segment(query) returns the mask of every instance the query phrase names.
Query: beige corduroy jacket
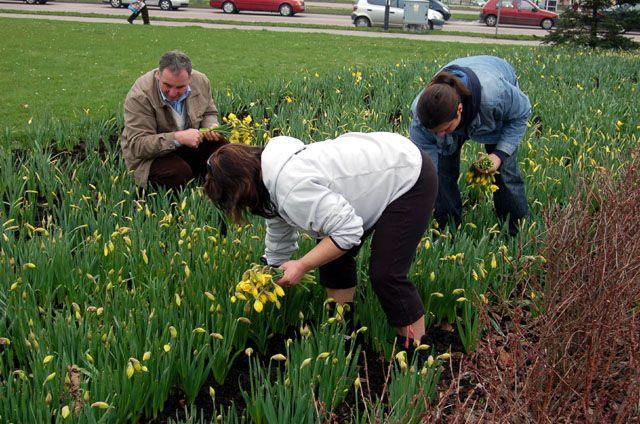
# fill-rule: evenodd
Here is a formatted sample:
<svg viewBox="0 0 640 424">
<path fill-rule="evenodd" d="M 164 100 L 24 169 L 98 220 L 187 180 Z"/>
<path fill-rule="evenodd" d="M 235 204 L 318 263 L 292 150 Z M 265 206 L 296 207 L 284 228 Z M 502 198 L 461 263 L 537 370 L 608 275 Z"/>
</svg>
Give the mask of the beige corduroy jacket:
<svg viewBox="0 0 640 424">
<path fill-rule="evenodd" d="M 175 133 L 178 129 L 171 112 L 171 107 L 162 100 L 155 75 L 158 70 L 154 69 L 138 78 L 127 95 L 124 104 L 124 128 L 121 139 L 121 146 L 125 162 L 129 170 L 133 171 L 136 184 L 142 187 L 146 187 L 152 160 L 158 157 L 170 154 L 176 149 L 175 140 Z M 218 123 L 218 112 L 212 97 L 209 79 L 202 73 L 193 70 L 190 79 L 191 94 L 186 98 L 186 115 L 185 128 L 209 128 Z"/>
</svg>

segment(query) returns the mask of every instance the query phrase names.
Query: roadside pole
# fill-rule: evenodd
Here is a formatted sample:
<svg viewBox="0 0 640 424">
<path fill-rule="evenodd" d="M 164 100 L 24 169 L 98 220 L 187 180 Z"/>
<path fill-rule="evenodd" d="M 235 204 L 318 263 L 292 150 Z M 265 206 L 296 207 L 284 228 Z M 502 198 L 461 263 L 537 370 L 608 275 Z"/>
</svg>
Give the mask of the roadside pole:
<svg viewBox="0 0 640 424">
<path fill-rule="evenodd" d="M 385 4 L 384 21 L 384 26 L 383 28 L 385 31 L 389 29 L 389 20 L 390 4 L 390 0 L 386 0 Z"/>
<path fill-rule="evenodd" d="M 498 29 L 500 21 L 501 11 L 502 4 L 502 0 L 498 0 L 497 5 L 498 6 L 497 17 L 495 28 L 495 35 L 497 38 L 498 33 Z"/>
</svg>

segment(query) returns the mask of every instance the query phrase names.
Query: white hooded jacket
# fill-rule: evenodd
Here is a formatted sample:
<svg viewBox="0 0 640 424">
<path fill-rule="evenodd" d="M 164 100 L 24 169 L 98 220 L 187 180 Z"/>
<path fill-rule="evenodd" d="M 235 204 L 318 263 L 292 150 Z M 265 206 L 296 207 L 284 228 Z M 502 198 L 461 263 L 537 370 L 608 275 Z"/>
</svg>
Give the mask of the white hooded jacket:
<svg viewBox="0 0 640 424">
<path fill-rule="evenodd" d="M 347 133 L 335 139 L 306 145 L 297 139 L 285 136 L 275 137 L 269 141 L 262 154 L 261 160 L 263 181 L 280 216 L 267 220 L 266 247 L 265 252 L 267 263 L 278 266 L 288 260 L 297 249 L 298 231 L 303 231 L 315 238 L 323 238 L 329 236 L 340 249 L 347 250 L 359 244 L 364 231 L 374 226 L 386 207 L 413 187 L 421 172 L 422 156 L 419 149 L 409 139 L 394 133 L 375 132 L 371 133 Z"/>
</svg>

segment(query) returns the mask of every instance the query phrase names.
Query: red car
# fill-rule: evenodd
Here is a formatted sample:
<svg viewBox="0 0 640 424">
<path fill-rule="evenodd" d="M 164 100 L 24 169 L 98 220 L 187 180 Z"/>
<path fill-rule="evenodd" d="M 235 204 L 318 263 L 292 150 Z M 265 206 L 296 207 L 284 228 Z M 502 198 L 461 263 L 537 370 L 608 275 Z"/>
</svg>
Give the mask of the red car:
<svg viewBox="0 0 640 424">
<path fill-rule="evenodd" d="M 212 8 L 221 8 L 226 13 L 237 13 L 240 11 L 256 11 L 277 12 L 284 16 L 292 16 L 296 13 L 304 12 L 305 8 L 304 0 L 210 0 L 209 3 Z"/>
<path fill-rule="evenodd" d="M 498 1 L 501 1 L 500 20 L 500 24 L 510 24 L 539 26 L 546 30 L 551 29 L 556 23 L 558 18 L 558 14 L 540 8 L 533 3 L 527 0 L 490 0 L 481 8 L 480 21 L 491 27 L 495 26 L 497 22 L 498 12 Z"/>
</svg>

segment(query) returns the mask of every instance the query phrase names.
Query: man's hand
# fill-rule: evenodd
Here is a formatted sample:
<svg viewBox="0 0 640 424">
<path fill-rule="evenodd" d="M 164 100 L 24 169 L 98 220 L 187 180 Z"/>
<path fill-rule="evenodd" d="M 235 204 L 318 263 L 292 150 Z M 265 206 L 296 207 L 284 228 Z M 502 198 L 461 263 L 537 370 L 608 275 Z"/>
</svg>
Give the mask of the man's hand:
<svg viewBox="0 0 640 424">
<path fill-rule="evenodd" d="M 299 283 L 304 274 L 310 270 L 302 260 L 290 260 L 281 265 L 280 268 L 284 270 L 284 274 L 282 278 L 275 283 L 285 287 L 290 287 L 295 285 Z"/>
<path fill-rule="evenodd" d="M 501 165 L 501 159 L 496 155 L 492 153 L 488 155 L 488 157 L 492 162 L 493 164 L 494 165 L 483 173 L 487 174 L 492 174 L 496 173 Z"/>
<path fill-rule="evenodd" d="M 189 147 L 194 149 L 198 147 L 202 140 L 202 136 L 199 130 L 195 129 L 186 129 L 188 130 L 179 131 L 175 132 L 176 139 L 181 145 Z"/>
<path fill-rule="evenodd" d="M 215 128 L 219 125 L 218 124 L 214 124 L 213 128 L 209 131 L 203 134 L 204 139 L 208 141 L 221 141 L 223 138 L 222 134 L 215 132 Z"/>
</svg>

